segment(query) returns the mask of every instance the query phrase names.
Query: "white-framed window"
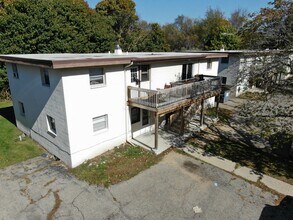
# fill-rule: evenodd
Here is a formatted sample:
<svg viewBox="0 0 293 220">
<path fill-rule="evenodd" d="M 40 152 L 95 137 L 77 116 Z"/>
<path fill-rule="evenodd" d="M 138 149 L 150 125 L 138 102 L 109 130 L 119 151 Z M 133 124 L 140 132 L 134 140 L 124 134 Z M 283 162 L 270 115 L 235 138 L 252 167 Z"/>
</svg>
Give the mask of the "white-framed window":
<svg viewBox="0 0 293 220">
<path fill-rule="evenodd" d="M 57 134 L 56 129 L 55 119 L 52 117 L 48 115 L 47 114 L 47 119 L 48 131 L 51 133 L 55 135 Z"/>
<path fill-rule="evenodd" d="M 207 61 L 207 69 L 212 69 L 212 61 L 213 60 L 209 59 Z"/>
<path fill-rule="evenodd" d="M 17 64 L 12 64 L 13 77 L 17 79 L 19 79 L 18 68 L 17 69 Z"/>
<path fill-rule="evenodd" d="M 183 64 L 182 69 L 182 80 L 184 80 L 191 79 L 192 77 L 192 66 L 193 64 L 191 63 L 189 64 Z"/>
<path fill-rule="evenodd" d="M 103 68 L 91 68 L 89 71 L 90 78 L 90 82 L 91 88 L 94 88 L 104 86 L 106 84 L 106 80 L 105 75 Z"/>
<path fill-rule="evenodd" d="M 18 102 L 20 115 L 25 116 L 25 110 L 23 102 L 19 102 L 21 101 Z"/>
<path fill-rule="evenodd" d="M 50 86 L 50 80 L 49 73 L 48 69 L 41 68 L 41 77 L 42 85 L 46 86 Z"/>
<path fill-rule="evenodd" d="M 132 68 L 131 69 L 131 82 L 137 82 L 138 78 L 138 68 L 136 67 Z"/>
<path fill-rule="evenodd" d="M 140 66 L 141 74 L 141 80 L 142 82 L 147 81 L 149 81 L 149 65 L 142 65 Z"/>
<path fill-rule="evenodd" d="M 96 132 L 103 130 L 108 128 L 108 116 L 107 114 L 105 115 L 99 116 L 92 119 L 93 123 L 93 131 Z"/>
</svg>

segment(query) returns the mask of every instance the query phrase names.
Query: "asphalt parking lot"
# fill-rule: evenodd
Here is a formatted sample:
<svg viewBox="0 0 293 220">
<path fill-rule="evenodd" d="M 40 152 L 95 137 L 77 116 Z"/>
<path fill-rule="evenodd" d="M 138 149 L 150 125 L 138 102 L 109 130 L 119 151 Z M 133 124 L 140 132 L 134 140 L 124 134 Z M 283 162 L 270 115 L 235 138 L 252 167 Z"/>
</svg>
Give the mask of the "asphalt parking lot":
<svg viewBox="0 0 293 220">
<path fill-rule="evenodd" d="M 77 179 L 70 174 L 61 162 L 56 162 L 44 157 L 40 157 L 0 170 L 0 219 L 105 219 L 266 219 L 272 215 L 271 210 L 276 213 L 275 201 L 278 197 L 224 171 L 184 155 L 171 152 L 158 164 L 129 180 L 107 188 L 90 185 Z M 291 213 L 282 212 L 285 217 L 291 217 Z"/>
</svg>

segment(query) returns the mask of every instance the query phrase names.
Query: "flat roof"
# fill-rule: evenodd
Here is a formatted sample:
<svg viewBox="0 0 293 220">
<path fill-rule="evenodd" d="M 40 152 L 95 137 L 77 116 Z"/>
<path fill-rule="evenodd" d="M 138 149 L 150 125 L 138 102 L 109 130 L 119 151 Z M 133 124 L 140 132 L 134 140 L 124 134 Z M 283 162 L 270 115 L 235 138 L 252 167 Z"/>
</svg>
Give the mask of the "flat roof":
<svg viewBox="0 0 293 220">
<path fill-rule="evenodd" d="M 20 54 L 0 55 L 0 61 L 11 63 L 16 63 L 20 64 L 37 66 L 42 67 L 56 69 L 82 67 L 104 66 L 111 65 L 120 65 L 118 64 L 127 65 L 132 63 L 139 64 L 155 62 L 178 61 L 194 61 L 202 59 L 215 58 L 227 57 L 229 53 L 207 53 L 203 52 L 191 53 L 174 53 L 176 52 L 168 53 L 164 52 L 160 53 L 127 53 L 127 52 L 120 55 L 112 53 L 102 53 L 80 54 L 69 53 L 59 54 Z"/>
</svg>

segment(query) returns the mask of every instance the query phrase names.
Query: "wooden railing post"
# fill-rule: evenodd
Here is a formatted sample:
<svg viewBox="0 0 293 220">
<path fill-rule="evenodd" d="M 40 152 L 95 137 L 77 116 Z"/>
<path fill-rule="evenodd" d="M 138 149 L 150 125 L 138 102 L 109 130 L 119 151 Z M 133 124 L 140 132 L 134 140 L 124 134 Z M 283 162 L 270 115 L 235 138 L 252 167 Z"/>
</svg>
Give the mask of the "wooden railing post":
<svg viewBox="0 0 293 220">
<path fill-rule="evenodd" d="M 155 136 L 154 140 L 155 138 L 154 143 L 154 148 L 157 149 L 158 149 L 158 136 L 159 122 L 159 116 L 157 112 L 154 113 L 155 117 Z"/>
</svg>

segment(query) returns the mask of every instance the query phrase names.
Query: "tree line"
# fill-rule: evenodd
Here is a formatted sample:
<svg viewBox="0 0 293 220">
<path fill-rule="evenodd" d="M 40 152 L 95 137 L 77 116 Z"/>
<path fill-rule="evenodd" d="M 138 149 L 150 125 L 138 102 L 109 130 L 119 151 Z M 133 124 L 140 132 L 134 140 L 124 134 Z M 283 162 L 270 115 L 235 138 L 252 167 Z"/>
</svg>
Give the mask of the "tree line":
<svg viewBox="0 0 293 220">
<path fill-rule="evenodd" d="M 223 12 L 217 9 L 208 9 L 203 19 L 190 18 L 183 15 L 178 16 L 173 23 L 162 25 L 155 23 L 149 23 L 140 19 L 135 10 L 135 4 L 133 0 L 101 0 L 93 10 L 84 0 L 0 0 L 0 54 L 47 53 L 95 53 L 112 51 L 117 43 L 124 51 L 135 52 L 181 51 L 190 50 L 218 50 L 223 48 L 232 50 L 239 49 L 277 49 L 292 48 L 292 0 L 273 0 L 268 7 L 262 9 L 257 13 L 249 15 L 243 10 L 237 10 L 227 19 Z M 2 65 L 0 71 L 0 90 L 8 88 L 6 74 Z"/>
</svg>

